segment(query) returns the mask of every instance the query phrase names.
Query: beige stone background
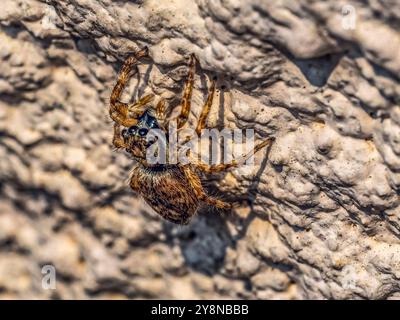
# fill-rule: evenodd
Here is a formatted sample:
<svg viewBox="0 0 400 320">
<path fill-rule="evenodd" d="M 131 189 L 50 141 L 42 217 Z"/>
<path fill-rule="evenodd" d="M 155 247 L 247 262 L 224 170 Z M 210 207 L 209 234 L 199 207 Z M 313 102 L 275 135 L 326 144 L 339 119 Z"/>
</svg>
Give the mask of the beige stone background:
<svg viewBox="0 0 400 320">
<path fill-rule="evenodd" d="M 158 298 L 343 299 L 394 299 L 400 297 L 400 200 L 400 2 L 396 0 L 345 1 L 205 0 L 46 0 L 2 0 L 0 8 L 0 298 Z M 216 128 L 255 128 L 258 137 L 274 136 L 277 140 L 267 153 L 262 151 L 256 168 L 239 168 L 228 173 L 206 177 L 204 183 L 210 193 L 225 199 L 241 201 L 242 206 L 230 214 L 222 214 L 206 208 L 187 227 L 175 226 L 162 220 L 128 188 L 127 183 L 131 161 L 123 152 L 114 152 L 111 146 L 112 124 L 107 115 L 108 98 L 124 57 L 145 45 L 149 46 L 151 58 L 139 65 L 141 80 L 134 79 L 125 95 L 126 101 L 150 92 L 168 99 L 171 111 L 178 105 L 189 53 L 195 52 L 199 59 L 191 120 L 199 113 L 207 91 L 209 77 L 218 76 L 218 94 L 213 104 L 209 125 Z M 49 263 L 57 270 L 56 290 L 43 290 L 41 268 Z"/>
</svg>

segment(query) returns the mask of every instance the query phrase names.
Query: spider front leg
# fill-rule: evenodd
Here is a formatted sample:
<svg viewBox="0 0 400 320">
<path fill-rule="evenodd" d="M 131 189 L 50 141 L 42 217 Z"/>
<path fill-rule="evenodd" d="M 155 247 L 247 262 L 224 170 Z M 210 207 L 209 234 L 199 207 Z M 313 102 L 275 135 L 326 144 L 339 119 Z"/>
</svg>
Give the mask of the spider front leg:
<svg viewBox="0 0 400 320">
<path fill-rule="evenodd" d="M 195 131 L 196 132 L 199 137 L 201 133 L 201 132 L 206 126 L 206 120 L 210 111 L 212 104 L 215 91 L 215 88 L 216 84 L 214 80 L 211 83 L 210 89 L 208 95 L 206 102 L 200 115 L 198 121 Z"/>
<path fill-rule="evenodd" d="M 121 135 L 120 125 L 117 123 L 115 123 L 114 126 L 113 143 L 113 144 L 117 149 L 122 148 L 126 148 L 126 146 L 123 139 Z"/>
<path fill-rule="evenodd" d="M 168 124 L 166 120 L 166 103 L 164 99 L 162 97 L 158 103 L 157 102 L 156 109 L 156 113 L 155 115 L 159 123 L 159 124 L 164 131 L 167 131 L 168 129 Z"/>
<path fill-rule="evenodd" d="M 137 122 L 134 115 L 130 119 L 129 114 L 129 110 L 132 106 L 137 107 L 141 106 L 145 103 L 149 103 L 148 102 L 149 97 L 147 96 L 138 101 L 139 102 L 131 106 L 127 104 L 120 101 L 121 96 L 124 89 L 128 81 L 133 74 L 132 71 L 133 68 L 140 58 L 148 55 L 148 49 L 144 48 L 135 54 L 127 58 L 118 76 L 117 82 L 112 92 L 110 99 L 110 108 L 109 113 L 111 118 L 117 123 L 122 126 L 129 127 L 133 125 Z M 136 67 L 134 74 L 138 71 Z"/>
<path fill-rule="evenodd" d="M 196 64 L 196 59 L 193 53 L 190 57 L 189 69 L 189 73 L 186 81 L 182 98 L 181 103 L 181 111 L 180 115 L 177 117 L 177 129 L 180 129 L 187 121 L 189 116 L 191 101 L 192 94 L 194 81 L 194 77 Z"/>
<path fill-rule="evenodd" d="M 202 111 L 199 117 L 197 125 L 195 131 L 198 136 L 202 135 L 201 134 L 201 132 L 206 126 L 206 121 L 210 111 L 214 97 L 215 89 L 216 84 L 214 80 L 211 83 L 211 84 L 206 102 L 203 107 Z M 182 143 L 183 144 L 187 143 L 189 141 L 194 137 L 188 135 Z"/>
<path fill-rule="evenodd" d="M 137 119 L 143 112 L 142 108 L 148 104 L 154 99 L 154 95 L 153 94 L 149 94 L 141 98 L 136 102 L 127 106 L 128 112 L 128 118 L 130 118 Z"/>
</svg>

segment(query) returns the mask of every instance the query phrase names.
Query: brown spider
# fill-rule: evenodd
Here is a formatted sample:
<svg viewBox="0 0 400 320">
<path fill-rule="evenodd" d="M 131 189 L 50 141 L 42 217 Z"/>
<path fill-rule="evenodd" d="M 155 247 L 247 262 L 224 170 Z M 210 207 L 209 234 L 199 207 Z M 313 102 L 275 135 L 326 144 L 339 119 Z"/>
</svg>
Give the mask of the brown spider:
<svg viewBox="0 0 400 320">
<path fill-rule="evenodd" d="M 148 49 L 144 49 L 129 57 L 125 62 L 119 74 L 117 82 L 111 94 L 109 115 L 114 122 L 114 130 L 113 143 L 116 148 L 125 148 L 133 157 L 135 161 L 130 180 L 130 186 L 135 191 L 162 217 L 171 222 L 184 225 L 188 223 L 203 203 L 222 209 L 230 209 L 232 205 L 207 195 L 202 186 L 197 170 L 207 173 L 219 172 L 238 165 L 239 162 L 235 160 L 227 164 L 208 165 L 204 163 L 174 164 L 165 164 L 149 165 L 146 160 L 146 151 L 149 145 L 145 138 L 150 128 L 160 128 L 166 133 L 167 124 L 165 112 L 165 102 L 162 98 L 156 106 L 149 105 L 154 96 L 148 94 L 131 105 L 120 101 L 121 94 L 131 76 L 131 71 L 139 59 L 148 55 Z M 177 118 L 177 126 L 178 130 L 186 124 L 189 115 L 196 63 L 196 59 L 193 53 L 190 57 L 189 73 L 186 81 L 181 104 L 182 108 L 180 114 Z M 215 90 L 215 81 L 212 81 L 207 100 L 200 115 L 195 132 L 199 134 L 205 126 L 206 120 L 211 107 Z M 255 146 L 253 153 L 267 145 L 273 140 L 269 139 Z M 121 126 L 125 127 L 121 132 Z"/>
</svg>

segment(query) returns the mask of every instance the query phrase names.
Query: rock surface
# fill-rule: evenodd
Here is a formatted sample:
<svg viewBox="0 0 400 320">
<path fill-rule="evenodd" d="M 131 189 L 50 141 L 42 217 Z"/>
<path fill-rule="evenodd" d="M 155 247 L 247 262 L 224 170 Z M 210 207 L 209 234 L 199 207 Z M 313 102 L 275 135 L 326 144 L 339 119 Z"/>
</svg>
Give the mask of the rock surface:
<svg viewBox="0 0 400 320">
<path fill-rule="evenodd" d="M 400 298 L 400 259 L 400 2 L 393 0 L 345 1 L 189 0 L 158 1 L 154 0 L 1 0 L 0 22 L 0 298 L 259 298 L 263 299 L 348 298 Z M 218 128 L 255 128 L 258 137 L 274 136 L 276 140 L 268 153 L 260 152 L 261 163 L 253 170 L 238 169 L 207 179 L 210 192 L 242 202 L 242 206 L 227 216 L 205 209 L 189 226 L 179 227 L 163 221 L 128 188 L 127 183 L 131 161 L 122 152 L 114 153 L 111 146 L 112 124 L 107 115 L 109 95 L 122 62 L 127 55 L 146 45 L 150 48 L 151 59 L 140 64 L 140 84 L 134 79 L 125 95 L 126 101 L 150 92 L 167 99 L 171 110 L 178 105 L 189 53 L 195 52 L 200 62 L 193 99 L 192 117 L 198 114 L 205 97 L 210 77 L 218 76 L 218 94 L 212 107 L 209 125 Z M 52 264 L 57 272 L 57 290 L 43 290 L 41 266 Z"/>
</svg>

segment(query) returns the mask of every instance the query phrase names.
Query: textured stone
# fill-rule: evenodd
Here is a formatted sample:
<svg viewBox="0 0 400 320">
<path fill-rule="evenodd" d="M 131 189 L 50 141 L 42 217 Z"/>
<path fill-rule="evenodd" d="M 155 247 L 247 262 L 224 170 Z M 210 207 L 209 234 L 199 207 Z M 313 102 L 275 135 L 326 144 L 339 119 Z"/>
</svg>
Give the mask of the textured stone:
<svg viewBox="0 0 400 320">
<path fill-rule="evenodd" d="M 0 18 L 0 298 L 256 298 L 263 299 L 398 298 L 400 270 L 400 201 L 399 197 L 400 147 L 400 4 L 395 1 L 305 1 L 227 0 L 120 1 L 102 0 L 3 0 Z M 138 65 L 142 81 L 133 80 L 124 96 L 127 101 L 151 92 L 167 99 L 171 112 L 176 113 L 190 52 L 196 53 L 201 65 L 196 75 L 190 124 L 200 112 L 211 76 L 218 76 L 217 93 L 208 122 L 214 128 L 255 128 L 257 139 L 271 135 L 277 139 L 269 151 L 257 154 L 256 168 L 240 167 L 226 174 L 216 175 L 206 183 L 210 192 L 242 203 L 241 207 L 226 216 L 205 208 L 188 226 L 180 227 L 163 221 L 129 189 L 127 183 L 131 161 L 123 152 L 116 153 L 111 146 L 112 126 L 107 114 L 108 100 L 117 72 L 126 55 L 148 45 L 151 58 Z M 57 269 L 57 290 L 41 289 L 41 267 L 52 263 Z M 345 28 L 351 17 L 342 15 L 343 8 L 350 5 L 356 10 L 354 29 Z"/>
</svg>

